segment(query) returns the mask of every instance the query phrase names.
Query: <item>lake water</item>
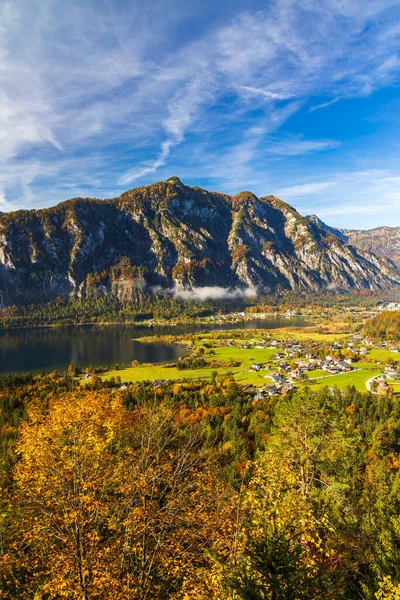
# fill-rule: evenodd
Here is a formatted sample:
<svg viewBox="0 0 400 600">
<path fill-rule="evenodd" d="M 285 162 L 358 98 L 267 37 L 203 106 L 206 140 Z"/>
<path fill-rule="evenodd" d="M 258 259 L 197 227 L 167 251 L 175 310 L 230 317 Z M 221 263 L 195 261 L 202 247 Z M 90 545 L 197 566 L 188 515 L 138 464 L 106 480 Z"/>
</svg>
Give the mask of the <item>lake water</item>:
<svg viewBox="0 0 400 600">
<path fill-rule="evenodd" d="M 301 318 L 271 319 L 254 320 L 243 323 L 201 326 L 196 325 L 155 327 L 126 325 L 55 328 L 27 329 L 0 331 L 0 373 L 14 372 L 64 370 L 71 362 L 82 367 L 104 365 L 129 364 L 135 359 L 141 362 L 155 363 L 170 362 L 187 353 L 182 346 L 159 344 L 143 344 L 133 339 L 151 335 L 178 335 L 203 330 L 235 329 L 239 328 L 252 329 L 277 329 L 288 326 L 303 327 L 311 324 Z"/>
</svg>

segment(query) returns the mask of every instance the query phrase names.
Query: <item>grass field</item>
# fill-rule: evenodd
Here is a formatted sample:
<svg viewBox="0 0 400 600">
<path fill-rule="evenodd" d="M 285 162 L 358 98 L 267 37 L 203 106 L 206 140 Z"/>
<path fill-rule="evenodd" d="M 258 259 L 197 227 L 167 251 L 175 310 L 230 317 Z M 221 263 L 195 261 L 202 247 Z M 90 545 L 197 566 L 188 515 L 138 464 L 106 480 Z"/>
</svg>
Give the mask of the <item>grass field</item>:
<svg viewBox="0 0 400 600">
<path fill-rule="evenodd" d="M 357 364 L 356 368 L 361 370 L 357 370 L 346 373 L 342 373 L 338 375 L 326 375 L 320 378 L 314 379 L 310 379 L 310 384 L 313 389 L 318 389 L 325 386 L 332 387 L 336 387 L 341 390 L 350 385 L 361 391 L 366 391 L 366 381 L 375 375 L 377 375 L 383 371 L 378 368 L 373 368 L 373 365 L 369 365 L 368 368 L 360 368 Z"/>
<path fill-rule="evenodd" d="M 130 381 L 134 382 L 158 379 L 171 380 L 187 378 L 210 378 L 213 371 L 217 371 L 220 375 L 227 372 L 236 372 L 245 370 L 248 378 L 242 380 L 253 381 L 253 375 L 257 375 L 257 373 L 249 373 L 248 370 L 253 362 L 263 363 L 267 361 L 275 354 L 276 350 L 266 349 L 246 349 L 231 347 L 214 348 L 215 355 L 209 357 L 210 361 L 215 362 L 225 362 L 229 360 L 233 360 L 242 363 L 237 367 L 216 367 L 212 366 L 205 368 L 180 370 L 175 367 L 166 367 L 162 365 L 143 365 L 136 367 L 109 371 L 101 376 L 107 379 L 113 376 L 120 376 L 122 382 Z"/>
<path fill-rule="evenodd" d="M 307 340 L 311 340 L 323 342 L 325 341 L 328 342 L 339 341 L 344 338 L 349 336 L 349 334 L 341 333 L 322 333 L 313 331 L 314 328 L 309 328 L 293 329 L 287 328 L 289 329 L 281 329 L 275 332 L 276 331 L 271 332 L 273 337 L 277 339 L 283 339 L 291 337 L 299 341 Z"/>
<path fill-rule="evenodd" d="M 392 357 L 394 361 L 400 361 L 400 353 L 398 353 L 390 352 L 390 350 L 382 349 L 373 349 L 369 352 L 368 357 L 372 359 L 379 361 L 383 363 L 390 357 Z"/>
</svg>

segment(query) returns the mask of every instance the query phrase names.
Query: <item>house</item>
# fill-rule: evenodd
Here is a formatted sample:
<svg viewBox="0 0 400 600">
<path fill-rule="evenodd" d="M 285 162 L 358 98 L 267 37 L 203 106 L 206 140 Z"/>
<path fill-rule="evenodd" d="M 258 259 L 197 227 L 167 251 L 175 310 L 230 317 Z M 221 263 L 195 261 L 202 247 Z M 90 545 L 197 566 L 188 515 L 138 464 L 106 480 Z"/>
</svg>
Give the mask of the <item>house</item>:
<svg viewBox="0 0 400 600">
<path fill-rule="evenodd" d="M 386 395 L 389 393 L 390 389 L 390 388 L 387 382 L 382 380 L 377 380 L 377 382 L 376 393 L 379 395 Z"/>
<path fill-rule="evenodd" d="M 390 302 L 385 309 L 390 311 L 395 310 L 399 310 L 400 308 L 400 303 L 394 302 Z"/>
<path fill-rule="evenodd" d="M 258 363 L 253 363 L 250 369 L 251 371 L 255 371 L 257 372 L 261 370 L 261 365 Z"/>
<path fill-rule="evenodd" d="M 353 370 L 353 367 L 345 361 L 339 361 L 336 366 L 342 371 L 344 372 L 348 372 Z"/>
<path fill-rule="evenodd" d="M 387 378 L 392 379 L 390 380 L 395 380 L 400 378 L 400 372 L 399 372 L 394 369 L 385 370 Z"/>
<path fill-rule="evenodd" d="M 274 383 L 274 384 L 278 385 L 282 385 L 284 382 L 283 378 L 279 375 L 276 374 L 272 375 L 270 377 Z"/>
<path fill-rule="evenodd" d="M 268 386 L 266 390 L 269 396 L 275 396 L 279 395 L 279 392 L 277 388 L 273 385 L 272 386 Z"/>
<path fill-rule="evenodd" d="M 281 387 L 280 391 L 282 395 L 284 395 L 288 393 L 289 391 L 298 389 L 291 383 L 288 383 Z"/>
</svg>

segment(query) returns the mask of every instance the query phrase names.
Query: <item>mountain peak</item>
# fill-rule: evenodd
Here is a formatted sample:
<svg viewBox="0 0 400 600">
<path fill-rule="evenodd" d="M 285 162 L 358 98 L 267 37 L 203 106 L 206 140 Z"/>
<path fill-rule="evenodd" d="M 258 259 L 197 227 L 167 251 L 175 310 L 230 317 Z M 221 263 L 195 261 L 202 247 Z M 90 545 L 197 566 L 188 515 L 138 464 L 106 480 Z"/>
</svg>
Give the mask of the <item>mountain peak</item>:
<svg viewBox="0 0 400 600">
<path fill-rule="evenodd" d="M 166 183 L 173 184 L 178 184 L 182 185 L 182 184 L 181 180 L 178 177 L 174 176 L 169 178 L 166 181 Z"/>
<path fill-rule="evenodd" d="M 232 198 L 231 202 L 234 209 L 238 209 L 242 207 L 243 206 L 251 205 L 255 203 L 258 199 L 252 192 L 248 191 L 242 191 L 237 194 Z"/>
<path fill-rule="evenodd" d="M 313 223 L 328 233 L 334 235 L 340 239 L 343 243 L 347 243 L 349 240 L 348 236 L 341 230 L 333 227 L 331 227 L 324 223 L 317 215 L 313 214 L 314 215 L 307 216 L 306 218 Z"/>
</svg>

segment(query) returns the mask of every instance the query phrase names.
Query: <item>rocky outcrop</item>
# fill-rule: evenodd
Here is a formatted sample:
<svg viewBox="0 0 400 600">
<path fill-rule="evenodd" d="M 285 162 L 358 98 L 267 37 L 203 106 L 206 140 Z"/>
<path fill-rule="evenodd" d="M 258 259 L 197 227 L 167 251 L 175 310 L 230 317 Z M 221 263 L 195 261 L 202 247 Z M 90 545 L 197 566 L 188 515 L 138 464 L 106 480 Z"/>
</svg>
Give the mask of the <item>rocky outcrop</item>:
<svg viewBox="0 0 400 600">
<path fill-rule="evenodd" d="M 234 197 L 184 185 L 177 178 L 134 189 L 113 200 L 72 199 L 49 209 L 5 213 L 0 219 L 0 290 L 4 305 L 16 303 L 48 300 L 57 296 L 76 296 L 94 293 L 116 293 L 125 297 L 158 287 L 189 288 L 195 286 L 256 287 L 263 293 L 282 290 L 381 289 L 400 283 L 400 274 L 390 261 L 357 249 L 314 219 L 302 217 L 294 208 L 272 196 L 258 198 L 250 192 L 242 192 Z"/>
</svg>

